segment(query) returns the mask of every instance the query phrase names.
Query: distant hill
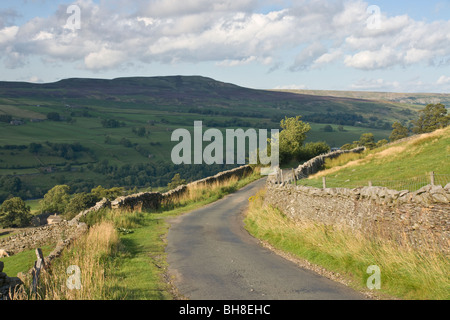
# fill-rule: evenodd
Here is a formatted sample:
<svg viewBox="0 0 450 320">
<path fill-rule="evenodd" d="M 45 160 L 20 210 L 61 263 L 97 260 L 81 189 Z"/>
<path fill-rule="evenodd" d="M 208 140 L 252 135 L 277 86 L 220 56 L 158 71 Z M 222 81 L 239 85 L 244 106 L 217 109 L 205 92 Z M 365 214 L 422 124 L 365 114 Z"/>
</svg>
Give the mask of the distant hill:
<svg viewBox="0 0 450 320">
<path fill-rule="evenodd" d="M 303 115 L 323 113 L 340 114 L 344 113 L 360 115 L 365 118 L 376 117 L 382 120 L 390 121 L 395 120 L 412 120 L 412 114 L 408 112 L 416 109 L 410 106 L 389 102 L 374 101 L 355 97 L 340 97 L 324 95 L 271 91 L 251 89 L 198 76 L 173 76 L 171 77 L 150 77 L 120 78 L 111 80 L 97 79 L 68 79 L 46 84 L 36 84 L 21 82 L 0 82 L 0 104 L 7 99 L 19 99 L 23 101 L 27 99 L 44 104 L 54 105 L 63 103 L 88 106 L 103 105 L 107 103 L 110 108 L 120 108 L 149 109 L 165 111 L 198 113 L 203 114 L 215 114 L 227 116 L 245 116 L 267 118 L 274 116 L 281 117 L 285 115 Z"/>
<path fill-rule="evenodd" d="M 450 108 L 450 94 L 442 93 L 403 93 L 381 92 L 357 91 L 343 91 L 321 90 L 277 90 L 275 91 L 287 92 L 310 95 L 325 96 L 336 97 L 351 98 L 371 100 L 384 101 L 416 105 L 426 105 L 432 103 L 441 103 Z"/>
<path fill-rule="evenodd" d="M 308 141 L 326 141 L 331 147 L 339 147 L 348 142 L 357 141 L 362 133 L 372 132 L 377 140 L 387 138 L 391 130 L 391 125 L 396 119 L 406 123 L 416 118 L 418 107 L 394 102 L 366 100 L 359 98 L 333 97 L 250 89 L 200 76 L 172 76 L 168 77 L 137 77 L 108 80 L 102 79 L 66 79 L 54 83 L 38 84 L 19 82 L 0 82 L 0 200 L 12 195 L 19 195 L 25 198 L 38 198 L 55 184 L 69 184 L 74 192 L 86 192 L 99 185 L 106 187 L 123 186 L 127 188 L 139 187 L 144 188 L 165 186 L 177 172 L 186 180 L 196 180 L 230 168 L 223 166 L 176 166 L 170 161 L 172 147 L 176 144 L 171 141 L 171 134 L 175 129 L 184 128 L 192 130 L 194 121 L 202 120 L 205 128 L 217 128 L 222 131 L 229 128 L 279 129 L 281 119 L 298 115 L 311 124 L 312 129 L 308 134 Z M 324 130 L 325 125 L 332 125 L 332 131 Z"/>
</svg>

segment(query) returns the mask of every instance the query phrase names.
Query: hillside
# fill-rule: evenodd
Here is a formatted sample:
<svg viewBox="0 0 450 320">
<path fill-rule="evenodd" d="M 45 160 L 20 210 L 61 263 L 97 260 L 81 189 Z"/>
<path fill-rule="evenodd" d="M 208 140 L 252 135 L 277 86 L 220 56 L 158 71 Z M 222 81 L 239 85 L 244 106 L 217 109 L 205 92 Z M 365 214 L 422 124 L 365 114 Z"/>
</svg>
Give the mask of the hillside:
<svg viewBox="0 0 450 320">
<path fill-rule="evenodd" d="M 10 107 L 9 112 L 15 107 L 27 110 L 30 114 L 22 112 L 16 115 L 31 119 L 35 115 L 30 112 L 41 112 L 32 108 L 37 105 L 62 109 L 66 105 L 86 108 L 107 107 L 111 109 L 122 109 L 152 110 L 200 114 L 205 115 L 213 115 L 264 118 L 281 117 L 285 115 L 306 115 L 315 113 L 350 114 L 363 116 L 360 122 L 370 127 L 369 118 L 375 116 L 383 121 L 395 119 L 404 120 L 411 120 L 411 114 L 407 111 L 415 108 L 387 102 L 377 102 L 361 99 L 312 95 L 249 89 L 207 78 L 195 76 L 190 77 L 174 76 L 172 77 L 133 78 L 122 78 L 110 80 L 96 79 L 66 79 L 55 83 L 43 84 L 35 84 L 19 82 L 0 82 L 0 105 Z M 1 112 L 7 113 L 8 109 Z"/>
<path fill-rule="evenodd" d="M 441 103 L 447 106 L 450 106 L 450 94 L 444 93 L 408 93 L 386 92 L 353 91 L 318 90 L 278 90 L 276 91 L 287 92 L 310 95 L 325 96 L 361 99 L 381 101 L 387 101 L 397 103 L 423 106 L 432 103 Z"/>
<path fill-rule="evenodd" d="M 326 169 L 298 183 L 305 185 L 322 187 L 322 177 L 326 177 L 327 187 L 350 187 L 367 186 L 369 181 L 374 185 L 387 187 L 399 190 L 416 190 L 431 183 L 430 173 L 434 172 L 435 184 L 444 186 L 450 182 L 450 167 L 448 163 L 450 155 L 450 127 L 430 133 L 411 137 L 388 145 L 384 147 L 366 152 L 360 155 L 348 154 L 326 162 Z"/>
<path fill-rule="evenodd" d="M 122 186 L 129 188 L 139 187 L 144 188 L 165 186 L 177 171 L 187 180 L 196 180 L 230 168 L 225 166 L 174 166 L 170 160 L 170 152 L 175 144 L 170 141 L 171 133 L 178 128 L 192 129 L 194 121 L 202 120 L 205 127 L 216 127 L 223 131 L 227 128 L 257 128 L 278 129 L 280 120 L 286 116 L 302 115 L 313 126 L 307 141 L 327 141 L 333 148 L 358 139 L 362 133 L 372 132 L 377 140 L 389 137 L 393 120 L 410 121 L 416 117 L 415 107 L 395 103 L 346 98 L 317 96 L 249 89 L 203 77 L 172 76 L 166 77 L 103 79 L 66 79 L 54 83 L 38 84 L 19 82 L 0 82 L 0 200 L 11 194 L 27 198 L 41 197 L 47 190 L 57 184 L 69 184 L 74 192 L 86 192 L 100 184 L 105 187 Z M 333 132 L 324 132 L 323 127 L 328 123 L 333 126 Z"/>
</svg>

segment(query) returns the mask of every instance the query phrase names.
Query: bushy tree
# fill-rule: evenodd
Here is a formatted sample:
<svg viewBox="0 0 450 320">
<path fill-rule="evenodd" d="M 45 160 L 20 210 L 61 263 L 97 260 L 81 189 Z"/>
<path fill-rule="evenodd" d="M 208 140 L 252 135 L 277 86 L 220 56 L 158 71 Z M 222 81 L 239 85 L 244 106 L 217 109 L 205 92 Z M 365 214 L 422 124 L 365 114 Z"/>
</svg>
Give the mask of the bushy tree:
<svg viewBox="0 0 450 320">
<path fill-rule="evenodd" d="M 171 182 L 168 183 L 168 188 L 171 190 L 177 188 L 179 186 L 184 185 L 186 184 L 186 180 L 182 179 L 179 173 L 175 174 L 171 181 Z"/>
<path fill-rule="evenodd" d="M 74 195 L 73 195 L 66 208 L 65 213 L 65 217 L 70 220 L 72 218 L 82 211 L 87 209 L 95 205 L 100 199 L 96 195 L 88 193 L 79 193 Z"/>
<path fill-rule="evenodd" d="M 0 224 L 3 228 L 20 227 L 25 227 L 29 225 L 32 216 L 30 212 L 30 207 L 26 205 L 22 199 L 18 197 L 15 197 L 4 201 L 0 209 Z"/>
<path fill-rule="evenodd" d="M 389 143 L 388 142 L 386 139 L 381 139 L 383 140 L 379 140 L 376 144 L 376 148 L 382 147 L 383 146 Z"/>
<path fill-rule="evenodd" d="M 53 121 L 60 121 L 60 114 L 56 112 L 49 112 L 47 115 L 47 119 Z"/>
<path fill-rule="evenodd" d="M 450 117 L 447 113 L 447 110 L 443 104 L 440 103 L 436 104 L 428 104 L 423 110 L 419 111 L 419 119 L 413 122 L 414 125 L 413 130 L 414 133 L 418 134 L 431 132 L 444 127 L 448 126 L 450 122 Z"/>
<path fill-rule="evenodd" d="M 106 198 L 110 200 L 113 200 L 123 195 L 124 193 L 124 188 L 122 187 L 115 187 L 110 189 L 106 189 L 99 185 L 99 186 L 91 190 L 91 194 L 93 194 L 97 199 L 101 199 Z"/>
<path fill-rule="evenodd" d="M 330 146 L 327 143 L 323 142 L 309 142 L 311 143 L 307 143 L 302 147 L 298 157 L 298 160 L 308 160 L 313 158 L 319 155 L 327 153 L 331 150 Z"/>
<path fill-rule="evenodd" d="M 310 131 L 311 127 L 308 123 L 301 121 L 301 116 L 297 116 L 291 118 L 285 117 L 285 119 L 281 120 L 280 127 L 281 125 L 282 130 L 279 135 L 279 145 L 280 163 L 283 163 L 295 158 L 300 154 L 303 143 L 306 138 L 306 133 Z"/>
<path fill-rule="evenodd" d="M 30 143 L 29 147 L 28 148 L 30 153 L 40 153 L 38 152 L 42 149 L 42 145 L 37 143 Z"/>
<path fill-rule="evenodd" d="M 373 149 L 377 147 L 377 145 L 375 142 L 374 135 L 371 133 L 365 133 L 361 135 L 359 140 L 357 141 L 353 141 L 353 143 L 349 143 L 345 144 L 340 148 L 343 150 L 350 150 L 355 148 L 364 146 L 365 147 L 369 149 Z"/>
<path fill-rule="evenodd" d="M 374 136 L 372 133 L 366 133 L 362 134 L 358 143 L 359 146 L 364 146 L 369 149 L 372 149 L 376 147 Z"/>
<path fill-rule="evenodd" d="M 405 138 L 409 136 L 409 131 L 407 127 L 403 126 L 400 122 L 396 121 L 392 126 L 393 129 L 390 135 L 389 139 L 391 142 Z"/>
<path fill-rule="evenodd" d="M 59 214 L 64 213 L 68 204 L 70 200 L 70 194 L 69 196 L 70 187 L 66 185 L 57 185 L 47 192 L 44 197 L 40 202 L 40 211 L 43 213 Z"/>
</svg>

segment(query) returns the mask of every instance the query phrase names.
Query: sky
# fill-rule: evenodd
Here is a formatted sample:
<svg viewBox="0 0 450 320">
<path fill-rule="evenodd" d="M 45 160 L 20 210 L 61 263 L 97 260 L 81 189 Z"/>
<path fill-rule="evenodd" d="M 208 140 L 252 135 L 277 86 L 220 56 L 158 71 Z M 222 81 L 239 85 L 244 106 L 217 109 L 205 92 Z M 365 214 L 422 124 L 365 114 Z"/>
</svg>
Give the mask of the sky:
<svg viewBox="0 0 450 320">
<path fill-rule="evenodd" d="M 33 0 L 0 0 L 0 81 L 54 82 L 66 78 L 113 78 L 139 76 L 198 75 L 251 88 L 268 89 L 355 90 L 367 91 L 450 93 L 450 0 L 399 0 L 395 1 L 379 0 L 291 0 L 220 0 L 216 1 L 198 0 L 87 0 L 67 1 Z"/>
</svg>

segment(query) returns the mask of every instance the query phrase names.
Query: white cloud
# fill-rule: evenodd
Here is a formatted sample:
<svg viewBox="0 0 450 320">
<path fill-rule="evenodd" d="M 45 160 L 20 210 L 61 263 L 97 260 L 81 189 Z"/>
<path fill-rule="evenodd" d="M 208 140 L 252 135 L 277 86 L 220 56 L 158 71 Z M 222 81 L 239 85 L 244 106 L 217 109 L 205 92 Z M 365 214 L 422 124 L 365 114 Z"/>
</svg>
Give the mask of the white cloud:
<svg viewBox="0 0 450 320">
<path fill-rule="evenodd" d="M 332 52 L 328 52 L 322 55 L 314 61 L 313 68 L 315 68 L 319 67 L 323 65 L 327 65 L 341 58 L 342 56 L 343 55 L 341 50 L 335 50 Z"/>
<path fill-rule="evenodd" d="M 443 75 L 436 81 L 438 82 L 435 82 L 439 85 L 443 85 L 450 84 L 450 77 Z"/>
<path fill-rule="evenodd" d="M 231 60 L 227 59 L 216 63 L 217 66 L 228 67 L 233 67 L 238 66 L 247 65 L 254 62 L 258 62 L 264 65 L 269 65 L 273 62 L 271 57 L 264 58 L 260 58 L 255 56 L 251 56 L 246 58 L 241 59 L 237 59 Z"/>
<path fill-rule="evenodd" d="M 13 41 L 15 38 L 20 27 L 14 26 L 10 27 L 6 27 L 0 30 L 0 48 L 1 46 Z"/>
<path fill-rule="evenodd" d="M 359 69 L 371 70 L 374 69 L 386 68 L 395 65 L 401 61 L 401 55 L 392 48 L 383 46 L 380 50 L 374 51 L 362 51 L 352 56 L 348 55 L 345 59 L 345 65 L 349 67 L 353 67 Z"/>
<path fill-rule="evenodd" d="M 113 50 L 103 47 L 100 51 L 91 53 L 86 56 L 84 61 L 87 69 L 98 70 L 105 69 L 118 66 L 120 63 L 124 62 L 126 55 L 122 52 L 117 50 Z"/>
<path fill-rule="evenodd" d="M 316 61 L 321 58 L 325 54 L 327 50 L 325 46 L 319 42 L 315 42 L 302 50 L 297 56 L 294 63 L 289 70 L 293 71 L 297 71 L 306 69 L 312 65 Z"/>
<path fill-rule="evenodd" d="M 60 5 L 55 13 L 45 18 L 37 17 L 19 26 L 11 26 L 0 28 L 0 54 L 9 67 L 22 66 L 27 57 L 38 56 L 43 60 L 75 61 L 84 63 L 84 68 L 92 70 L 113 69 L 126 62 L 137 61 L 147 63 L 202 62 L 211 61 L 220 66 L 234 66 L 256 63 L 272 69 L 283 64 L 288 66 L 292 72 L 313 68 L 322 68 L 339 61 L 349 68 L 371 70 L 419 64 L 440 65 L 450 63 L 450 21 L 416 21 L 407 15 L 393 16 L 381 15 L 381 29 L 371 30 L 366 25 L 368 3 L 361 0 L 313 1 L 295 1 L 290 7 L 270 12 L 260 12 L 261 2 L 256 0 L 233 1 L 185 0 L 139 0 L 132 2 L 121 0 L 114 0 L 117 11 L 108 6 L 108 1 L 79 0 L 74 3 L 81 7 L 81 29 L 73 32 L 64 28 L 68 17 L 65 5 Z M 121 14 L 119 8 L 127 8 Z"/>
</svg>

